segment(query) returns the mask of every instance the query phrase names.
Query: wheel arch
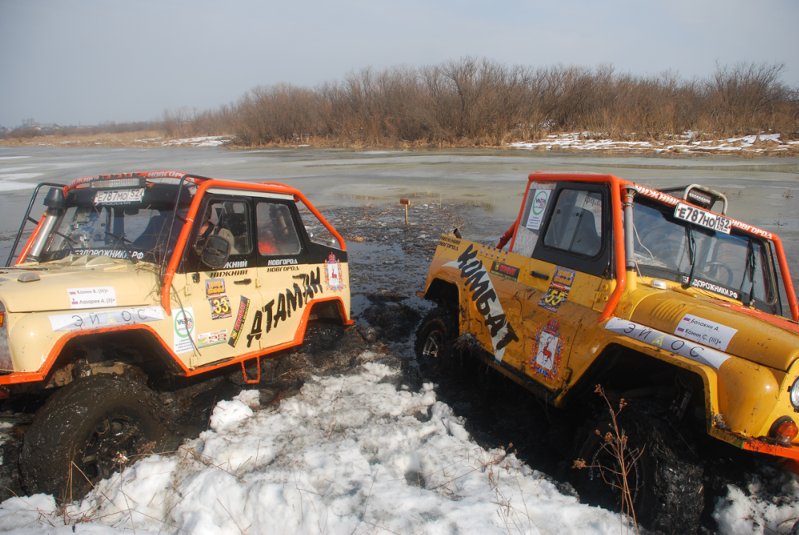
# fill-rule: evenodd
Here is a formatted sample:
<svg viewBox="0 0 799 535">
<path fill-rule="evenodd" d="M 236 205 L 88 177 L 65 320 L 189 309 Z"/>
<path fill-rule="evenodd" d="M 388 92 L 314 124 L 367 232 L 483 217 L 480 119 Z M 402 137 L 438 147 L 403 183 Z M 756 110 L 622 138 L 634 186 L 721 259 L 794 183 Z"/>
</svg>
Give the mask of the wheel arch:
<svg viewBox="0 0 799 535">
<path fill-rule="evenodd" d="M 434 302 L 440 306 L 457 309 L 459 302 L 459 289 L 456 283 L 439 278 L 436 278 L 431 281 L 423 296 L 426 299 Z"/>
<path fill-rule="evenodd" d="M 699 366 L 679 365 L 673 362 L 646 354 L 621 344 L 610 344 L 601 353 L 562 398 L 562 405 L 571 406 L 587 403 L 592 404 L 597 401 L 595 391 L 596 385 L 600 384 L 606 392 L 612 392 L 619 396 L 629 399 L 646 399 L 650 401 L 657 400 L 663 403 L 682 405 L 682 414 L 691 416 L 706 428 L 710 425 L 706 416 L 712 412 L 710 399 L 711 383 L 715 379 Z"/>
</svg>

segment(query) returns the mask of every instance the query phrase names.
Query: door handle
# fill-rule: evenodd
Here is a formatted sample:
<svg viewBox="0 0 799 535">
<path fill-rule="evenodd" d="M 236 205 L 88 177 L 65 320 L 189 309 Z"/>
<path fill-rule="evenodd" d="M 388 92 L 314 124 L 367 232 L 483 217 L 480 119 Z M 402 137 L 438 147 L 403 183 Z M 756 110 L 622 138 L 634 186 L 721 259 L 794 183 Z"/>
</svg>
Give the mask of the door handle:
<svg viewBox="0 0 799 535">
<path fill-rule="evenodd" d="M 243 279 L 232 281 L 237 285 L 247 285 L 251 283 L 253 279 L 247 278 L 244 279 Z"/>
<path fill-rule="evenodd" d="M 539 272 L 534 270 L 530 272 L 530 275 L 536 278 L 547 280 L 549 279 L 549 276 L 545 273 Z"/>
</svg>

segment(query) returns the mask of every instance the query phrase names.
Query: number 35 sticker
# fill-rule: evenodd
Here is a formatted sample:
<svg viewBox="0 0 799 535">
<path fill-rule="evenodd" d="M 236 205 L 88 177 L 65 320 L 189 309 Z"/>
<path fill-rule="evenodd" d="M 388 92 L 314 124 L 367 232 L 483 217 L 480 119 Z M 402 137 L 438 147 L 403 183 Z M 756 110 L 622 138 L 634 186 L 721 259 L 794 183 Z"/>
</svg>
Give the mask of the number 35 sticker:
<svg viewBox="0 0 799 535">
<path fill-rule="evenodd" d="M 227 295 L 220 295 L 208 299 L 211 309 L 211 318 L 214 320 L 232 317 L 230 301 Z"/>
</svg>

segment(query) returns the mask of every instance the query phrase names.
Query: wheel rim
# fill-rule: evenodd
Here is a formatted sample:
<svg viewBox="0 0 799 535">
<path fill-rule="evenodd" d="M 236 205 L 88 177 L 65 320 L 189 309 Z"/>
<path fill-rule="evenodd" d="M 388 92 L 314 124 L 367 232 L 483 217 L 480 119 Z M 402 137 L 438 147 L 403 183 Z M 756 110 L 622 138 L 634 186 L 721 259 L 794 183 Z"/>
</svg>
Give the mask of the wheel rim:
<svg viewBox="0 0 799 535">
<path fill-rule="evenodd" d="M 424 342 L 422 350 L 422 356 L 437 359 L 440 355 L 443 339 L 442 335 L 438 330 L 434 330 L 429 333 Z"/>
<path fill-rule="evenodd" d="M 98 422 L 88 439 L 82 455 L 76 460 L 79 468 L 91 482 L 106 478 L 125 467 L 132 457 L 142 452 L 148 441 L 138 422 L 134 419 L 122 416 L 110 416 Z"/>
</svg>

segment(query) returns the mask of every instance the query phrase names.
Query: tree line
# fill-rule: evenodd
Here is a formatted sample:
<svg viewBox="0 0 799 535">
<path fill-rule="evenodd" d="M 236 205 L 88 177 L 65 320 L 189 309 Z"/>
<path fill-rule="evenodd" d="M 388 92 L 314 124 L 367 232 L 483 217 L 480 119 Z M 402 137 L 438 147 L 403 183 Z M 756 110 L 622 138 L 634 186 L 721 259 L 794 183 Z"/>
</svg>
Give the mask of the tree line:
<svg viewBox="0 0 799 535">
<path fill-rule="evenodd" d="M 799 91 L 781 82 L 782 64 L 741 64 L 720 67 L 707 79 L 682 80 L 672 72 L 649 78 L 618 73 L 610 66 L 588 68 L 559 66 L 543 68 L 504 65 L 485 59 L 466 58 L 421 68 L 399 67 L 377 70 L 367 68 L 337 81 L 310 88 L 284 84 L 255 88 L 230 105 L 211 111 L 165 113 L 163 127 L 169 136 L 232 134 L 240 144 L 253 146 L 289 143 L 304 143 L 357 146 L 463 146 L 500 145 L 509 141 L 534 140 L 551 133 L 588 131 L 618 139 L 659 139 L 689 131 L 708 136 L 729 136 L 772 132 L 791 139 L 799 135 Z"/>
</svg>

